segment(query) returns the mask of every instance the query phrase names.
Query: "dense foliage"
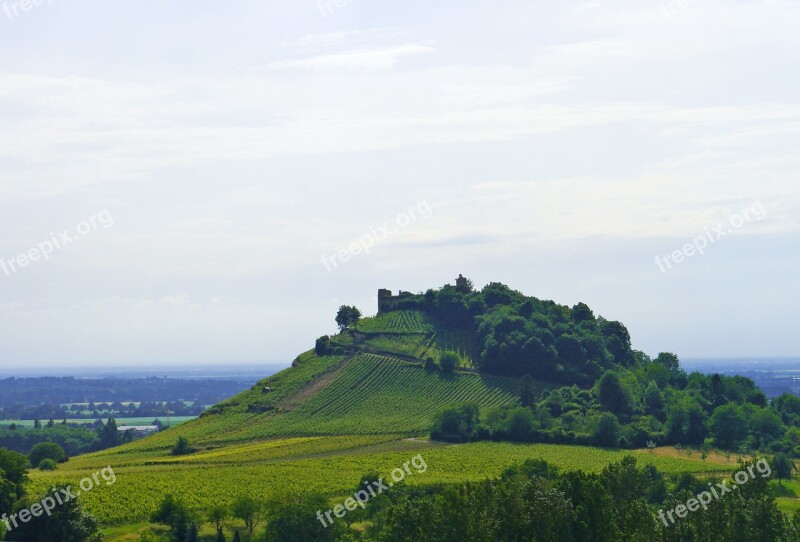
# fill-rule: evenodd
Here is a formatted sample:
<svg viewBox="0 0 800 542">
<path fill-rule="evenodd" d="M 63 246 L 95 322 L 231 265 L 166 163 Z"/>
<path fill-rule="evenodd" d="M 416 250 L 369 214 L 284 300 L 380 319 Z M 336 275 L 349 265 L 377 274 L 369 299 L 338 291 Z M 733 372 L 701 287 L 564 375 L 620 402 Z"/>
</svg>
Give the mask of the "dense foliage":
<svg viewBox="0 0 800 542">
<path fill-rule="evenodd" d="M 548 381 L 584 385 L 590 385 L 607 369 L 632 366 L 634 362 L 630 336 L 623 324 L 598 317 L 584 304 L 580 303 L 571 308 L 524 295 L 499 283 L 490 283 L 478 292 L 470 287 L 460 289 L 450 285 L 415 296 L 409 295 L 387 301 L 388 310 L 416 309 L 428 313 L 443 326 L 463 331 L 476 338 L 477 352 L 473 353 L 480 368 L 487 372 L 510 375 L 530 374 L 535 378 Z"/>
<path fill-rule="evenodd" d="M 519 541 L 524 540 L 550 542 L 687 541 L 706 542 L 719 541 L 796 541 L 800 533 L 800 518 L 785 516 L 779 512 L 767 480 L 757 476 L 741 489 L 711 502 L 706 509 L 698 509 L 671 525 L 660 520 L 659 510 L 669 510 L 708 489 L 708 480 L 699 480 L 689 475 L 669 479 L 652 467 L 639 468 L 633 458 L 629 457 L 607 466 L 601 473 L 571 472 L 559 473 L 545 462 L 536 460 L 509 469 L 498 479 L 476 483 L 456 484 L 432 488 L 395 491 L 390 494 L 391 502 L 374 512 L 376 526 L 369 540 L 400 542 L 430 542 L 469 540 L 474 542 Z M 745 463 L 742 469 L 753 466 Z"/>
<path fill-rule="evenodd" d="M 629 447 L 672 444 L 710 446 L 731 450 L 747 449 L 800 456 L 800 398 L 785 393 L 769 405 L 764 393 L 749 379 L 737 376 L 686 374 L 675 355 L 666 351 L 653 358 L 631 348 L 631 337 L 623 324 L 597 316 L 584 302 L 568 307 L 524 295 L 498 283 L 490 283 L 480 291 L 448 285 L 419 295 L 407 295 L 387 301 L 389 310 L 422 310 L 442 324 L 473 336 L 477 351 L 472 354 L 482 372 L 509 375 L 523 375 L 519 405 L 507 405 L 481 412 L 479 423 L 475 423 L 476 410 L 455 407 L 438 416 L 432 431 L 434 438 L 457 441 L 487 439 Z M 530 387 L 534 380 L 563 385 L 537 400 Z"/>
<path fill-rule="evenodd" d="M 48 513 L 42 513 L 41 495 L 31 495 L 28 490 L 29 481 L 27 472 L 28 458 L 19 453 L 0 448 L 0 516 L 3 520 L 0 524 L 0 540 L 6 539 L 22 542 L 101 542 L 103 538 L 97 522 L 93 516 L 86 514 L 77 500 L 67 498 L 61 503 L 52 498 L 53 493 L 62 494 L 61 489 L 68 487 L 59 483 L 43 492 L 52 504 Z M 58 455 L 58 449 L 41 447 L 34 451 L 43 456 Z M 40 464 L 48 462 L 55 464 L 49 457 L 42 457 Z M 24 510 L 28 517 L 23 521 L 18 512 Z M 39 513 L 29 513 L 39 507 Z M 13 531 L 9 532 L 7 526 Z"/>
</svg>

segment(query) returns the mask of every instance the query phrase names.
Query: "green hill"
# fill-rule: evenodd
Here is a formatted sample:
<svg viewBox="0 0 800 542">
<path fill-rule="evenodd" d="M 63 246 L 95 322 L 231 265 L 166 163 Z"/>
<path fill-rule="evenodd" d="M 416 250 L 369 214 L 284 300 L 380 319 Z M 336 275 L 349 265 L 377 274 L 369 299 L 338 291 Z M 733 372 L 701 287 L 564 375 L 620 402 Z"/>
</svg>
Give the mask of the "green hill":
<svg viewBox="0 0 800 542">
<path fill-rule="evenodd" d="M 426 355 L 438 360 L 440 353 L 437 340 L 440 332 L 424 313 L 417 311 L 402 311 L 363 319 L 352 336 L 336 336 L 331 341 L 334 347 L 346 350 L 346 354 L 317 356 L 312 350 L 298 357 L 290 368 L 260 381 L 249 390 L 213 407 L 199 419 L 123 447 L 119 452 L 164 450 L 173 445 L 177 436 L 186 436 L 194 446 L 203 448 L 267 438 L 315 436 L 403 434 L 414 436 L 427 434 L 437 413 L 448 407 L 468 402 L 484 407 L 519 404 L 519 379 L 481 373 L 470 368 L 460 368 L 449 374 L 424 369 Z M 536 387 L 537 396 L 542 394 L 551 386 L 540 381 Z"/>
<path fill-rule="evenodd" d="M 669 355 L 653 360 L 632 348 L 624 325 L 597 317 L 583 303 L 571 308 L 531 298 L 493 282 L 480 292 L 449 286 L 422 294 L 379 295 L 380 314 L 359 320 L 337 336 L 319 338 L 314 349 L 301 354 L 288 369 L 257 382 L 252 388 L 211 408 L 198 419 L 123 446 L 74 458 L 54 472 L 31 472 L 34 488 L 43 493 L 56 482 L 75 483 L 106 465 L 114 468 L 120 482 L 80 497 L 105 525 L 132 525 L 146 520 L 166 493 L 184 495 L 189 505 L 202 514 L 218 502 L 228 503 L 244 492 L 265 500 L 277 494 L 315 492 L 331 497 L 345 495 L 366 472 L 387 472 L 421 452 L 431 469 L 409 481 L 410 485 L 485 479 L 524 459 L 543 458 L 565 469 L 581 468 L 595 472 L 627 453 L 668 473 L 698 473 L 729 472 L 736 468 L 738 456 L 715 454 L 712 458 L 667 448 L 626 451 L 541 443 L 590 444 L 596 416 L 618 418 L 622 432 L 615 444 L 644 448 L 648 439 L 659 437 L 658 445 L 672 442 L 701 443 L 710 414 L 726 401 L 745 409 L 765 409 L 760 396 L 745 380 L 686 375 Z M 430 441 L 427 437 L 440 413 L 467 403 L 475 404 L 482 413 L 483 439 L 507 440 L 535 438 L 543 443 L 477 442 L 450 444 Z M 460 364 L 451 372 L 437 366 L 445 351 L 457 352 Z M 179 437 L 186 437 L 195 453 L 178 457 L 169 453 Z M 524 385 L 527 389 L 527 406 L 521 406 Z"/>
</svg>

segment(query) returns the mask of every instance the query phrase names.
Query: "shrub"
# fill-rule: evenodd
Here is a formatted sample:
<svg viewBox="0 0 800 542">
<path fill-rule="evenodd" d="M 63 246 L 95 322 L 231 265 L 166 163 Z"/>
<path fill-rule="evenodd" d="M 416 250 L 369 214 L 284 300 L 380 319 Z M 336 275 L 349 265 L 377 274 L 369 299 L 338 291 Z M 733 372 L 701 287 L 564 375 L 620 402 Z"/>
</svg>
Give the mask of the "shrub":
<svg viewBox="0 0 800 542">
<path fill-rule="evenodd" d="M 446 351 L 441 355 L 440 362 L 440 366 L 443 372 L 451 372 L 460 365 L 460 359 L 459 355 L 455 352 L 451 351 Z"/>
<path fill-rule="evenodd" d="M 425 360 L 425 362 L 424 367 L 426 371 L 434 371 L 438 369 L 438 367 L 435 362 L 433 358 L 434 357 L 428 356 Z"/>
<path fill-rule="evenodd" d="M 187 455 L 192 453 L 195 451 L 189 444 L 189 440 L 185 437 L 179 437 L 175 445 L 171 450 L 172 455 Z"/>
<path fill-rule="evenodd" d="M 28 458 L 33 467 L 38 467 L 43 460 L 50 459 L 57 463 L 65 461 L 66 456 L 63 448 L 59 444 L 48 442 L 43 442 L 34 446 L 29 453 Z"/>
<path fill-rule="evenodd" d="M 54 460 L 47 458 L 41 461 L 38 466 L 39 470 L 46 471 L 53 471 L 58 468 L 58 464 Z"/>
</svg>

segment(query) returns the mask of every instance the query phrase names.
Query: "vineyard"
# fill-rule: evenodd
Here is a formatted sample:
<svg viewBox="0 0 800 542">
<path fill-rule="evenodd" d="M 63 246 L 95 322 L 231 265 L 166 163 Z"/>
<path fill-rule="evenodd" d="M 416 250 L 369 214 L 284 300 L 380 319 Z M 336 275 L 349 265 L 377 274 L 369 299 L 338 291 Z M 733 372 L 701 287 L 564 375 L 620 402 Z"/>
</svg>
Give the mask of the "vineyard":
<svg viewBox="0 0 800 542">
<path fill-rule="evenodd" d="M 374 317 L 366 318 L 359 321 L 357 328 L 358 332 L 401 333 L 429 333 L 434 331 L 434 326 L 428 317 L 424 313 L 417 311 L 395 311 L 381 314 Z"/>
<path fill-rule="evenodd" d="M 374 470 L 386 474 L 418 453 L 422 454 L 428 466 L 427 472 L 409 476 L 406 480 L 409 485 L 483 479 L 499 475 L 506 467 L 531 458 L 542 458 L 565 470 L 599 471 L 610 462 L 631 454 L 644 464 L 652 464 L 667 473 L 696 472 L 732 472 L 738 466 L 733 458 L 729 463 L 703 462 L 697 454 L 694 458 L 669 457 L 644 451 L 615 451 L 586 447 L 536 444 L 530 445 L 484 442 L 460 445 L 439 445 L 424 441 L 396 440 L 392 442 L 373 437 L 349 440 L 335 437 L 267 441 L 261 445 L 236 447 L 215 451 L 211 457 L 200 456 L 168 464 L 118 464 L 114 455 L 92 455 L 72 461 L 54 473 L 32 472 L 34 493 L 43 493 L 57 481 L 75 484 L 82 478 L 107 465 L 114 467 L 118 482 L 110 486 L 103 485 L 79 497 L 87 508 L 107 525 L 134 523 L 145 520 L 165 494 L 183 495 L 194 509 L 203 511 L 218 503 L 232 502 L 236 495 L 244 493 L 264 500 L 276 494 L 318 491 L 331 496 L 339 496 L 351 492 L 363 474 Z"/>
</svg>

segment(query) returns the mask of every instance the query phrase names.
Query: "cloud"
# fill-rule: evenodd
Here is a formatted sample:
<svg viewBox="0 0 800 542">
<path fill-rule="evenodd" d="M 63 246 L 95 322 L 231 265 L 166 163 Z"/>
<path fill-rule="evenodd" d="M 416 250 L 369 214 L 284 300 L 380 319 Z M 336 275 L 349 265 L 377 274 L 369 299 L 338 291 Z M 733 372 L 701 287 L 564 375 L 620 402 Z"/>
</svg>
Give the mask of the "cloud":
<svg viewBox="0 0 800 542">
<path fill-rule="evenodd" d="M 366 71 L 371 72 L 388 70 L 396 66 L 401 58 L 414 55 L 427 54 L 433 52 L 434 48 L 428 45 L 416 43 L 411 43 L 397 46 L 389 47 L 353 50 L 339 53 L 321 55 L 300 59 L 276 61 L 268 65 L 269 69 L 282 70 L 288 69 L 299 70 L 307 70 Z"/>
</svg>

